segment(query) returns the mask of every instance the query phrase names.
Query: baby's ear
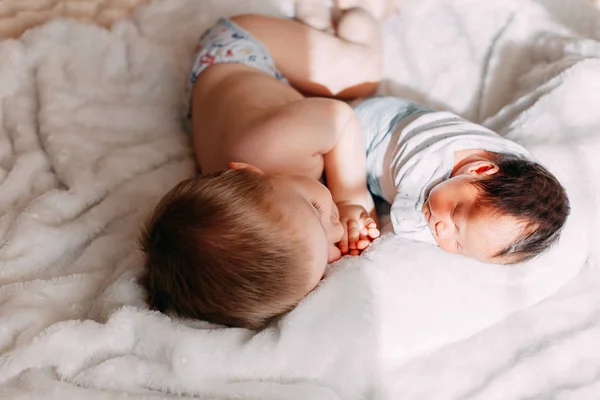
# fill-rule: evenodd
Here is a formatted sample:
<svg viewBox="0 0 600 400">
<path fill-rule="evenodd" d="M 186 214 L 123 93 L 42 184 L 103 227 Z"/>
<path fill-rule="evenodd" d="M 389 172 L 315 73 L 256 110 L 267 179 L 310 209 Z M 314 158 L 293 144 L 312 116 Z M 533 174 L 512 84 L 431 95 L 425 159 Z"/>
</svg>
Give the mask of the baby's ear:
<svg viewBox="0 0 600 400">
<path fill-rule="evenodd" d="M 493 175 L 499 171 L 498 165 L 491 161 L 482 160 L 480 161 L 475 161 L 467 165 L 467 173 L 478 175 Z"/>
<path fill-rule="evenodd" d="M 257 167 L 250 164 L 245 163 L 241 162 L 228 162 L 228 168 L 233 169 L 246 169 L 253 172 L 263 175 L 265 175 L 263 171 Z"/>
</svg>

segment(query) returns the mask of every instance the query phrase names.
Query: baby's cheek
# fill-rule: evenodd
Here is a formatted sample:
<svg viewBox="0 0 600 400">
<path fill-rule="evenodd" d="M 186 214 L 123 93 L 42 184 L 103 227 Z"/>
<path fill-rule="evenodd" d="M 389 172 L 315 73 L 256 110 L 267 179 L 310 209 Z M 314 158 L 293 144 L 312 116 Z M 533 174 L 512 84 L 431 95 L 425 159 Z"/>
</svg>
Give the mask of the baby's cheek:
<svg viewBox="0 0 600 400">
<path fill-rule="evenodd" d="M 328 263 L 331 263 L 340 259 L 341 257 L 341 252 L 335 245 L 331 245 L 329 246 L 328 257 Z"/>
<path fill-rule="evenodd" d="M 334 227 L 333 229 L 334 233 L 332 239 L 332 241 L 336 243 L 340 241 L 342 238 L 344 234 L 344 228 L 342 224 L 338 221 L 333 225 Z M 335 247 L 336 249 L 338 248 L 334 245 L 331 246 Z"/>
<path fill-rule="evenodd" d="M 440 248 L 444 251 L 451 253 L 457 253 L 457 252 L 454 240 L 451 240 L 436 238 L 436 240 Z"/>
<path fill-rule="evenodd" d="M 430 208 L 435 211 L 436 209 L 440 208 L 441 204 L 440 200 L 444 197 L 439 195 L 437 190 L 434 188 L 430 193 L 426 200 L 428 203 Z"/>
</svg>

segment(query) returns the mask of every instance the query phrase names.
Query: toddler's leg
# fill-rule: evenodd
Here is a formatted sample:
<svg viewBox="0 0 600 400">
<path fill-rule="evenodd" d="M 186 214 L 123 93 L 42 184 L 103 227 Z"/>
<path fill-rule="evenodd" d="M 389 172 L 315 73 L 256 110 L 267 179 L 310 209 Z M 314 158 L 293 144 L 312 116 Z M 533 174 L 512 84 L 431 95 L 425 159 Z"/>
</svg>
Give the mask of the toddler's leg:
<svg viewBox="0 0 600 400">
<path fill-rule="evenodd" d="M 295 21 L 256 15 L 245 15 L 231 18 L 232 20 L 245 29 L 265 45 L 273 57 L 277 67 L 293 86 L 307 94 L 319 96 L 334 96 L 346 99 L 368 96 L 375 91 L 381 78 L 381 55 L 378 40 L 370 41 L 378 30 L 373 29 L 365 15 L 357 11 L 351 11 L 341 17 L 339 26 L 347 39 L 331 35 L 308 27 Z M 358 24 L 364 24 L 368 29 L 359 35 L 352 34 L 348 29 Z"/>
</svg>

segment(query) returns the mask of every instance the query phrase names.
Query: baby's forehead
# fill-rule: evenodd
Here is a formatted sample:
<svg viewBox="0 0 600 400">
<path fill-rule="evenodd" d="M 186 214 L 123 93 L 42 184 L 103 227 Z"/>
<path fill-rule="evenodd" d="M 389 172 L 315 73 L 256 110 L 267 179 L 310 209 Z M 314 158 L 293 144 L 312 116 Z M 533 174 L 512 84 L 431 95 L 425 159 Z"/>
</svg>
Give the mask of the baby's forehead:
<svg viewBox="0 0 600 400">
<path fill-rule="evenodd" d="M 524 227 L 524 223 L 520 220 L 512 216 L 506 215 L 500 215 L 489 210 L 472 214 L 469 222 L 468 235 L 469 246 L 472 253 L 477 253 L 478 258 L 483 258 L 493 260 L 500 253 L 517 240 L 522 234 Z"/>
<path fill-rule="evenodd" d="M 468 214 L 475 213 L 484 212 L 483 207 L 480 202 L 480 190 L 470 182 L 465 180 L 455 183 L 457 189 L 446 195 L 451 196 L 453 201 L 466 209 L 470 213 Z M 485 213 L 491 213 L 490 210 L 485 210 Z"/>
</svg>

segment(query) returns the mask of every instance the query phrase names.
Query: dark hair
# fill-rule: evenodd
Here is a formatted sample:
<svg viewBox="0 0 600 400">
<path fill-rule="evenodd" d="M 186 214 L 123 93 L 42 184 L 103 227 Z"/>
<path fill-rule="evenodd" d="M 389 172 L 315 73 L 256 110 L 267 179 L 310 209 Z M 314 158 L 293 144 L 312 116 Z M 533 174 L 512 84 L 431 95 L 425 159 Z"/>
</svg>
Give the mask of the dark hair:
<svg viewBox="0 0 600 400">
<path fill-rule="evenodd" d="M 258 329 L 275 316 L 292 309 L 306 293 L 309 277 L 307 266 L 309 252 L 304 243 L 294 238 L 285 226 L 285 216 L 273 206 L 269 194 L 272 188 L 264 175 L 242 169 L 202 175 L 181 182 L 164 196 L 149 219 L 140 240 L 145 257 L 144 271 L 139 280 L 146 292 L 146 299 L 151 309 L 163 312 L 169 311 L 181 317 L 199 319 L 219 324 Z"/>
<path fill-rule="evenodd" d="M 570 212 L 569 201 L 565 190 L 558 181 L 548 170 L 538 163 L 510 155 L 496 154 L 495 163 L 499 166 L 499 171 L 482 179 L 471 182 L 479 191 L 478 200 L 480 207 L 489 208 L 501 215 L 513 216 L 524 222 L 524 234 L 515 241 L 499 252 L 495 257 L 507 257 L 510 263 L 524 262 L 533 258 L 544 252 L 558 241 L 560 234 Z"/>
</svg>

